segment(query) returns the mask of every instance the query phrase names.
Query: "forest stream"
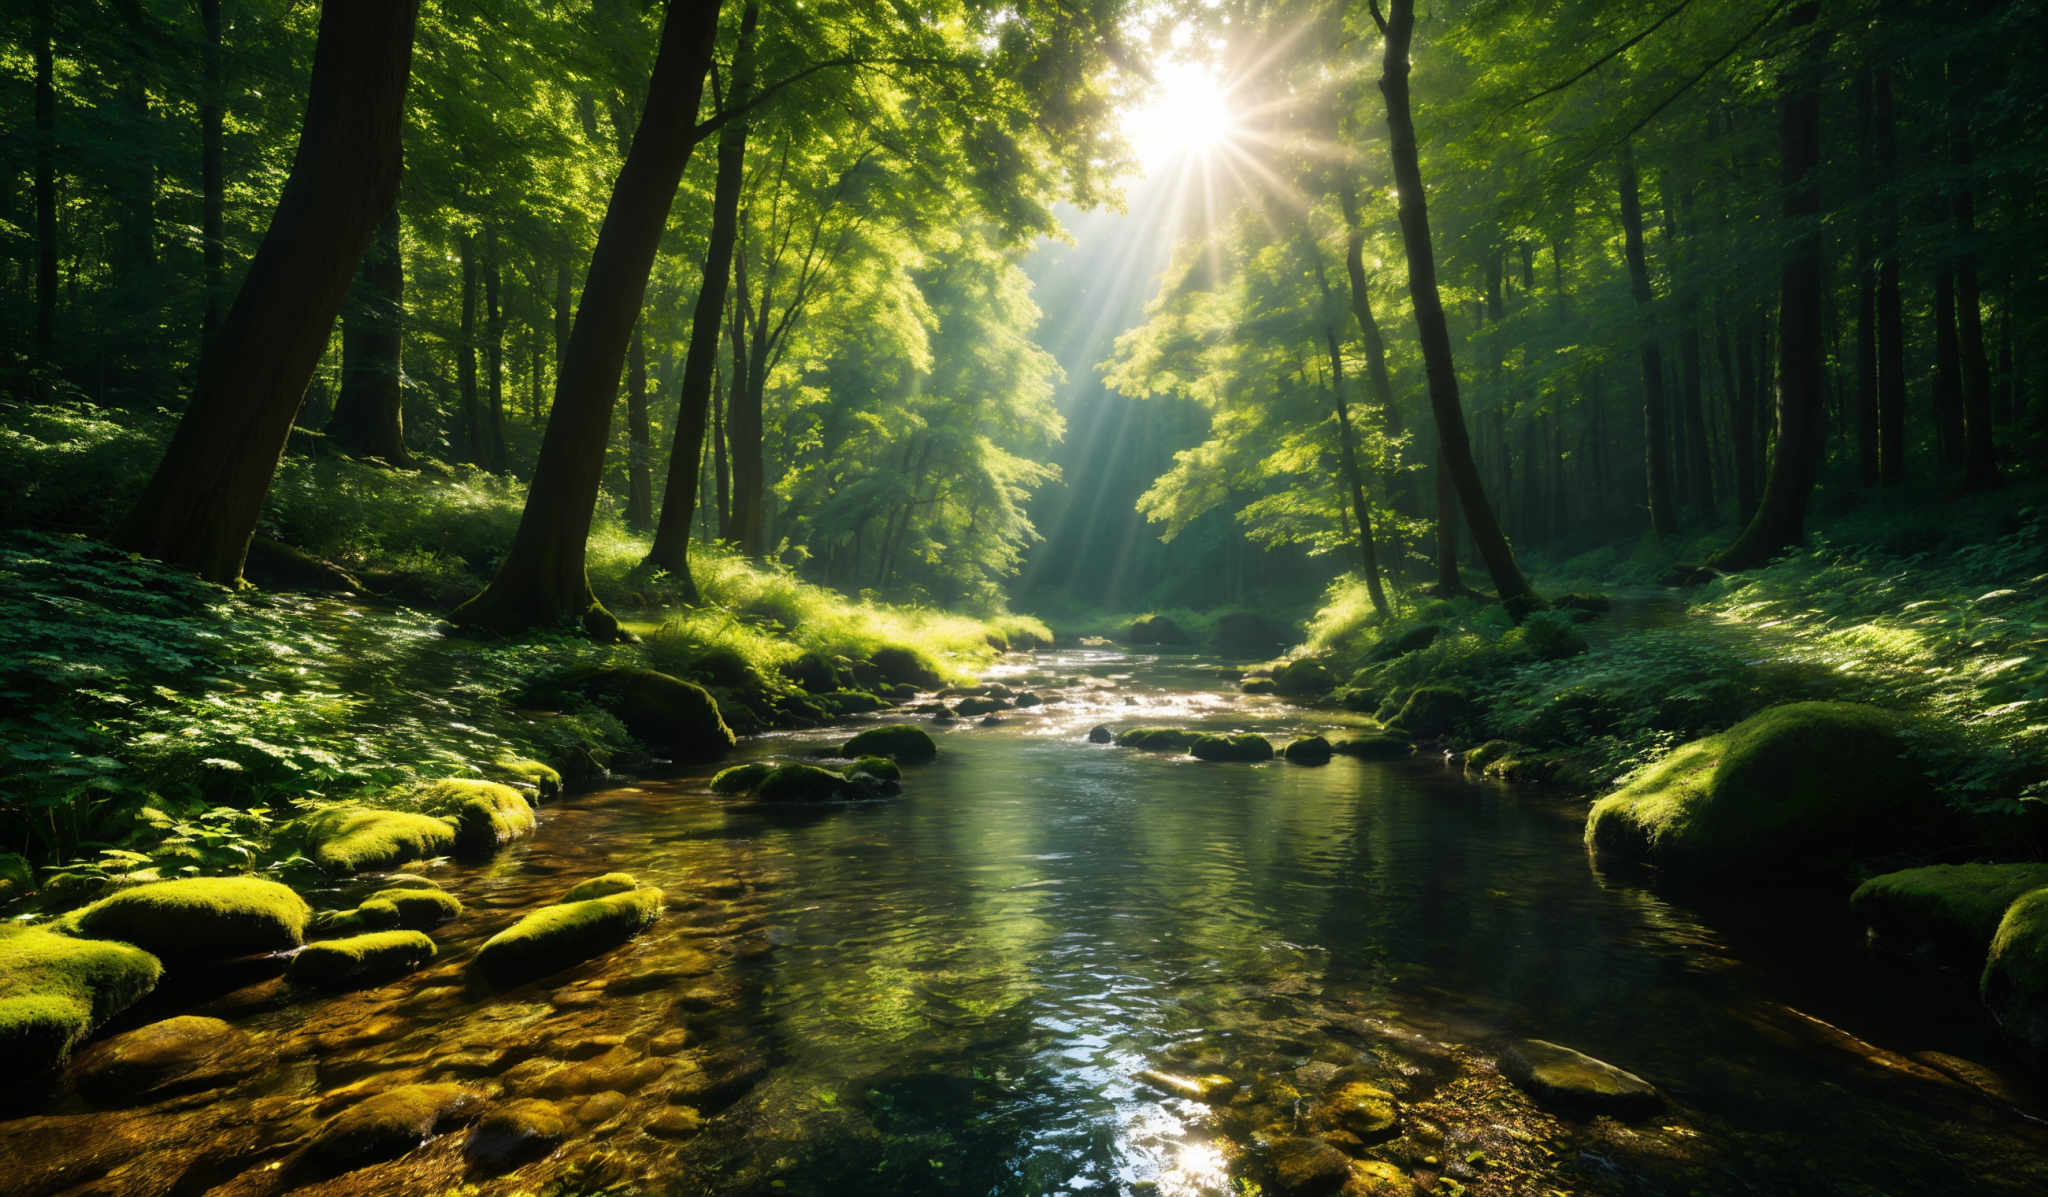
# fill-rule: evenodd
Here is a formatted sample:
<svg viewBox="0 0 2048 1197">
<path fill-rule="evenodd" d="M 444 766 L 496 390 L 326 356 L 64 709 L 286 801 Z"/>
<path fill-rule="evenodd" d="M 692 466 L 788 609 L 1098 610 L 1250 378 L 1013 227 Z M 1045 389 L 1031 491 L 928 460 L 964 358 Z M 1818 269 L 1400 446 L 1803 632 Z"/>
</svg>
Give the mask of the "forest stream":
<svg viewBox="0 0 2048 1197">
<path fill-rule="evenodd" d="M 695 1192 L 821 1194 L 1226 1194 L 1277 1190 L 1268 1144 L 1309 1134 L 1397 1167 L 1428 1193 L 2039 1193 L 2048 1174 L 2048 1131 L 2037 1096 L 1978 1061 L 1995 1060 L 1963 992 L 1910 991 L 1868 958 L 1840 904 L 1764 890 L 1710 916 L 1589 868 L 1580 844 L 1582 803 L 1555 792 L 1476 783 L 1427 755 L 1405 762 L 1211 764 L 1087 742 L 1091 726 L 1153 724 L 1288 733 L 1332 729 L 1332 715 L 1232 693 L 1206 660 L 1085 649 L 1010 658 L 989 676 L 1058 700 L 939 730 L 937 762 L 907 770 L 899 799 L 826 809 L 773 808 L 708 793 L 709 769 L 585 794 L 543 809 L 541 833 L 483 865 L 425 869 L 467 904 L 428 971 L 353 995 L 289 1000 L 281 980 L 263 979 L 201 1002 L 161 995 L 126 1024 L 183 1012 L 219 1016 L 234 1026 L 183 1094 L 141 1105 L 107 1092 L 0 1122 L 0 1190 L 9 1193 Z M 368 1095 L 422 1082 L 467 1085 L 484 1110 L 527 1097 L 554 1102 L 571 1127 L 559 1149 L 499 1176 L 473 1169 L 459 1126 L 400 1158 L 327 1177 L 293 1171 L 294 1148 L 335 1112 Z M 480 941 L 576 880 L 624 869 L 667 892 L 667 913 L 651 931 L 590 963 L 499 993 L 469 988 L 463 964 Z M 1669 1104 L 1644 1121 L 1558 1117 L 1502 1079 L 1497 1053 L 1517 1035 L 1562 1041 L 1658 1085 Z M 1356 1080 L 1397 1097 L 1394 1123 L 1365 1128 L 1331 1113 L 1321 1096 Z M 801 756 L 840 740 L 818 729 L 752 739 L 740 757 Z"/>
</svg>

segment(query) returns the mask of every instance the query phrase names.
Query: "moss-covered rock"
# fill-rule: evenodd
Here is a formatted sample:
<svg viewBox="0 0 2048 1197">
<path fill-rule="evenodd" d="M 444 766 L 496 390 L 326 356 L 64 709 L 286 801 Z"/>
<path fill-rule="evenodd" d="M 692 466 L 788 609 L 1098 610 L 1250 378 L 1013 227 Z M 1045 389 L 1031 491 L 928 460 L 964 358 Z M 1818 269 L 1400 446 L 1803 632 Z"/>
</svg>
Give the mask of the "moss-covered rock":
<svg viewBox="0 0 2048 1197">
<path fill-rule="evenodd" d="M 1203 761 L 1216 762 L 1258 762 L 1272 759 L 1275 753 L 1269 741 L 1254 733 L 1241 733 L 1229 735 L 1206 734 L 1197 736 L 1188 748 L 1189 754 Z"/>
<path fill-rule="evenodd" d="M 1431 645 L 1443 632 L 1443 626 L 1435 623 L 1420 623 L 1393 631 L 1379 638 L 1367 652 L 1366 659 L 1371 662 L 1383 662 L 1413 653 Z"/>
<path fill-rule="evenodd" d="M 1126 729 L 1115 736 L 1115 745 L 1147 751 L 1185 753 L 1192 745 L 1199 734 L 1185 729 L 1152 727 Z"/>
<path fill-rule="evenodd" d="M 484 1098 L 474 1091 L 456 1084 L 422 1084 L 401 1086 L 362 1100 L 320 1126 L 292 1166 L 294 1179 L 306 1180 L 335 1175 L 409 1153 L 435 1134 L 454 1128 L 481 1111 Z"/>
<path fill-rule="evenodd" d="M 1391 726 L 1417 737 L 1428 738 L 1442 736 L 1457 730 L 1471 718 L 1474 708 L 1472 697 L 1462 688 L 1448 685 L 1425 685 L 1417 688 L 1409 694 L 1399 711 L 1390 721 Z"/>
<path fill-rule="evenodd" d="M 1285 1197 L 1312 1197 L 1335 1193 L 1348 1179 L 1352 1163 L 1351 1158 L 1324 1139 L 1304 1136 L 1288 1136 L 1275 1139 L 1267 1145 L 1267 1162 L 1276 1190 Z"/>
<path fill-rule="evenodd" d="M 1673 872 L 1698 876 L 1766 870 L 1828 871 L 1904 835 L 1908 812 L 1928 799 L 1928 783 L 1909 755 L 1903 720 L 1881 709 L 1844 703 L 1800 703 L 1772 708 L 1720 734 L 1686 744 L 1592 807 L 1584 833 L 1587 846 L 1600 858 L 1644 860 Z"/>
<path fill-rule="evenodd" d="M 521 758 L 504 758 L 495 763 L 494 770 L 514 783 L 533 788 L 538 801 L 545 803 L 559 798 L 565 790 L 561 773 L 543 762 Z"/>
<path fill-rule="evenodd" d="M 1850 895 L 1851 908 L 1868 929 L 1872 948 L 1887 954 L 1952 967 L 1974 975 L 1981 971 L 1993 938 L 2008 908 L 2025 893 L 2048 886 L 2048 863 L 2011 863 L 2001 864 L 1934 865 L 1884 874 L 1867 880 Z"/>
<path fill-rule="evenodd" d="M 1314 765 L 1327 764 L 1331 758 L 1334 748 L 1324 736 L 1313 736 L 1290 742 L 1282 752 L 1285 759 L 1295 764 Z"/>
<path fill-rule="evenodd" d="M 2037 1067 L 2048 1066 L 2048 887 L 2024 894 L 2007 909 L 1993 937 L 1980 981 L 1980 996 L 2005 1035 Z"/>
<path fill-rule="evenodd" d="M 304 948 L 294 956 L 286 972 L 293 983 L 331 989 L 350 989 L 380 984 L 413 971 L 436 955 L 435 943 L 422 932 L 411 930 L 388 930 L 317 942 Z"/>
<path fill-rule="evenodd" d="M 954 709 L 960 716 L 967 717 L 980 716 L 1011 708 L 1011 704 L 1002 698 L 988 697 L 969 697 L 960 701 Z"/>
<path fill-rule="evenodd" d="M 446 819 L 455 826 L 455 849 L 466 856 L 485 856 L 514 841 L 532 835 L 538 824 L 533 810 L 523 794 L 509 785 L 474 779 L 452 779 L 435 782 L 420 793 L 419 802 L 423 811 Z"/>
<path fill-rule="evenodd" d="M 338 807 L 316 813 L 300 822 L 307 845 L 307 855 L 331 872 L 350 873 L 390 868 L 409 861 L 427 859 L 452 852 L 456 845 L 456 829 L 450 821 L 418 812 L 381 810 L 358 807 Z"/>
<path fill-rule="evenodd" d="M 560 901 L 566 903 L 583 901 L 633 891 L 640 888 L 640 883 L 634 875 L 622 872 L 611 872 L 581 881 L 566 891 Z"/>
<path fill-rule="evenodd" d="M 876 649 L 869 657 L 869 662 L 882 680 L 894 684 L 911 684 L 923 689 L 934 689 L 943 684 L 944 678 L 932 660 L 922 652 L 909 646 L 894 645 Z"/>
<path fill-rule="evenodd" d="M 25 857 L 14 853 L 0 853 L 0 907 L 32 892 L 35 888 L 33 869 Z"/>
<path fill-rule="evenodd" d="M 1663 1099 L 1656 1089 L 1637 1075 L 1559 1044 L 1527 1038 L 1511 1044 L 1497 1062 L 1500 1072 L 1540 1102 L 1568 1110 L 1614 1114 L 1623 1117 L 1641 1117 L 1662 1108 Z"/>
<path fill-rule="evenodd" d="M 755 790 L 756 797 L 763 802 L 780 803 L 821 803 L 857 796 L 857 789 L 843 773 L 806 764 L 795 763 L 779 766 L 768 773 Z"/>
<path fill-rule="evenodd" d="M 275 1057 L 257 1044 L 254 1037 L 218 1018 L 186 1015 L 160 1020 L 98 1042 L 81 1052 L 74 1063 L 70 1078 L 77 1091 L 105 1105 L 134 1105 L 185 1093 L 199 1092 L 232 1084 L 270 1065 Z"/>
<path fill-rule="evenodd" d="M 663 891 L 649 886 L 640 886 L 594 898 L 563 902 L 534 911 L 482 944 L 470 966 L 495 985 L 510 985 L 565 968 L 615 948 L 649 926 L 661 915 Z"/>
<path fill-rule="evenodd" d="M 771 763 L 757 761 L 729 767 L 716 774 L 711 780 L 711 788 L 714 793 L 729 794 L 751 793 L 774 768 Z"/>
<path fill-rule="evenodd" d="M 568 1137 L 569 1120 L 553 1102 L 535 1098 L 514 1101 L 488 1111 L 472 1126 L 464 1143 L 464 1158 L 478 1170 L 493 1174 L 546 1157 Z"/>
<path fill-rule="evenodd" d="M 1322 1132 L 1340 1140 L 1358 1145 L 1370 1144 L 1388 1137 L 1397 1131 L 1400 1123 L 1400 1103 L 1393 1093 L 1364 1081 L 1351 1081 L 1339 1086 L 1311 1111 L 1311 1122 Z"/>
<path fill-rule="evenodd" d="M 1150 614 L 1137 618 L 1127 627 L 1124 639 L 1127 643 L 1135 645 L 1182 645 L 1192 642 L 1193 638 L 1180 624 L 1165 615 Z"/>
<path fill-rule="evenodd" d="M 847 689 L 832 691 L 814 696 L 816 703 L 833 717 L 867 713 L 885 709 L 892 705 L 890 701 L 864 691 Z"/>
<path fill-rule="evenodd" d="M 0 923 L 0 1077 L 21 1078 L 47 1072 L 63 1062 L 75 1046 L 105 1022 L 150 992 L 161 976 L 161 965 L 153 955 L 124 943 L 75 938 L 36 928 Z"/>
<path fill-rule="evenodd" d="M 123 889 L 63 918 L 61 927 L 85 937 L 120 940 L 165 958 L 215 958 L 283 950 L 300 945 L 312 914 L 309 906 L 296 892 L 283 885 L 251 876 L 165 880 Z"/>
<path fill-rule="evenodd" d="M 843 661 L 815 651 L 807 651 L 776 666 L 784 676 L 809 693 L 820 694 L 842 688 L 851 676 Z"/>
<path fill-rule="evenodd" d="M 1369 760 L 1388 760 L 1405 759 L 1413 754 L 1414 740 L 1405 733 L 1391 728 L 1333 742 L 1332 750 L 1339 754 Z"/>
<path fill-rule="evenodd" d="M 1250 695 L 1266 695 L 1279 693 L 1279 685 L 1273 677 L 1249 677 L 1242 680 L 1238 685 L 1241 692 Z"/>
<path fill-rule="evenodd" d="M 394 917 L 388 926 L 413 930 L 423 930 L 441 925 L 458 917 L 463 913 L 463 905 L 455 896 L 437 888 L 398 887 L 381 890 L 364 900 L 358 910 L 369 907 L 390 908 Z"/>
<path fill-rule="evenodd" d="M 1525 751 L 1521 745 L 1505 739 L 1493 739 L 1483 743 L 1465 753 L 1463 763 L 1465 770 L 1472 773 L 1485 773 L 1490 765 Z"/>
<path fill-rule="evenodd" d="M 1273 679 L 1279 694 L 1290 697 L 1316 697 L 1326 694 L 1336 686 L 1336 679 L 1326 665 L 1319 661 L 1307 658 L 1283 663 L 1274 669 Z"/>
<path fill-rule="evenodd" d="M 869 756 L 885 757 L 902 764 L 928 763 L 937 756 L 936 745 L 931 736 L 921 728 L 907 724 L 894 724 L 868 729 L 851 738 L 841 748 L 839 755 L 856 759 Z"/>
<path fill-rule="evenodd" d="M 883 756 L 865 756 L 857 759 L 847 771 L 850 774 L 863 774 L 881 781 L 896 781 L 901 779 L 901 768 L 895 761 Z"/>
<path fill-rule="evenodd" d="M 542 689 L 567 687 L 581 693 L 619 718 L 637 740 L 679 761 L 697 762 L 719 759 L 736 741 L 712 696 L 701 686 L 655 670 L 615 666 L 579 668 L 558 676 Z"/>
</svg>

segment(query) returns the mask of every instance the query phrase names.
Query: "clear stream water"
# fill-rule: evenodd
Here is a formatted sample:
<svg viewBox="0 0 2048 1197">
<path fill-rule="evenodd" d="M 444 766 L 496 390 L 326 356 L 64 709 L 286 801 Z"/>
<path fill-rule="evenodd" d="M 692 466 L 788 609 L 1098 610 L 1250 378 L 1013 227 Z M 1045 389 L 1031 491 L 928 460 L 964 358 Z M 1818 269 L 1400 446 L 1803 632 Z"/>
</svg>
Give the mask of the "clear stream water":
<svg viewBox="0 0 2048 1197">
<path fill-rule="evenodd" d="M 907 770 L 900 799 L 828 810 L 774 809 L 708 795 L 704 773 L 584 795 L 544 810 L 541 834 L 484 865 L 427 869 L 468 904 L 429 970 L 356 995 L 290 1000 L 277 980 L 242 986 L 201 1008 L 233 1022 L 261 1062 L 227 1087 L 136 1107 L 104 1109 L 77 1097 L 0 1123 L 0 1193 L 270 1193 L 290 1187 L 285 1160 L 326 1118 L 366 1095 L 421 1080 L 467 1084 L 494 1102 L 532 1095 L 558 1103 L 574 1131 L 549 1158 L 495 1178 L 465 1169 L 459 1128 L 402 1157 L 311 1186 L 330 1193 L 1232 1194 L 1276 1189 L 1261 1144 L 1317 1130 L 1321 1095 L 1341 1081 L 1365 1078 L 1401 1097 L 1399 1133 L 1351 1153 L 1392 1162 L 1430 1193 L 2048 1193 L 2048 1133 L 2037 1092 L 2002 1072 L 1960 982 L 1915 982 L 1865 959 L 1838 896 L 1753 891 L 1706 915 L 1590 869 L 1579 843 L 1582 801 L 1472 782 L 1441 762 L 1218 765 L 1085 743 L 1090 726 L 1158 724 L 1257 730 L 1274 739 L 1341 728 L 1341 716 L 1238 696 L 1208 661 L 1082 650 L 1013 659 L 990 676 L 1064 701 L 939 730 L 939 761 Z M 461 964 L 480 940 L 580 878 L 617 868 L 665 888 L 671 908 L 657 928 L 597 961 L 501 994 L 472 989 Z M 1671 1107 L 1640 1123 L 1558 1117 L 1534 1105 L 1495 1071 L 1499 1047 L 1521 1034 L 1561 1041 L 1636 1072 L 1664 1089 Z M 845 734 L 822 730 L 752 740 L 741 758 L 803 756 Z M 1229 1079 L 1199 1100 L 1146 1079 L 1147 1071 Z"/>
</svg>

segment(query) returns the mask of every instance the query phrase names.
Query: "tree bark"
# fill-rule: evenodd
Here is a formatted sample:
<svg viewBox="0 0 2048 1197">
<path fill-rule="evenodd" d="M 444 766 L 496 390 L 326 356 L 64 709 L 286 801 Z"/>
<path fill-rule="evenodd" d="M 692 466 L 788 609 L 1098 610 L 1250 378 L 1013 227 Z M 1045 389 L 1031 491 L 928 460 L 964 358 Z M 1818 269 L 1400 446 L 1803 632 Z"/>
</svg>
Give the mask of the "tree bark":
<svg viewBox="0 0 2048 1197">
<path fill-rule="evenodd" d="M 676 580 L 687 601 L 695 604 L 698 594 L 687 569 L 690 528 L 695 515 L 712 379 L 733 262 L 739 199 L 743 189 L 747 121 L 735 117 L 719 129 L 711 227 L 701 283 L 692 316 L 691 333 L 680 390 L 678 416 L 656 536 L 643 566 L 667 571 Z M 727 110 L 737 112 L 752 94 L 753 44 L 758 17 L 758 0 L 748 0 L 743 11 Z"/>
<path fill-rule="evenodd" d="M 1972 136 L 1965 97 L 1956 91 L 1964 81 L 1951 63 L 1949 97 L 1951 156 L 1959 177 L 1950 202 L 1959 250 L 1955 260 L 1955 285 L 1961 372 L 1964 457 L 1963 489 L 1975 491 L 1995 488 L 2001 484 L 1992 429 L 1991 380 L 1983 330 L 1975 228 Z"/>
<path fill-rule="evenodd" d="M 652 456 L 651 435 L 647 398 L 647 376 L 643 311 L 643 319 L 635 324 L 630 348 L 627 377 L 628 455 L 628 499 L 624 521 L 630 529 L 644 532 L 653 526 L 651 467 Z"/>
<path fill-rule="evenodd" d="M 1867 215 L 1859 219 L 1854 265 L 1857 290 L 1855 365 L 1855 400 L 1858 479 L 1864 488 L 1878 485 L 1881 475 L 1878 404 L 1877 275 L 1874 221 Z M 1874 74 L 1867 65 L 1858 71 L 1855 83 L 1858 123 L 1858 184 L 1867 195 L 1877 183 L 1872 167 L 1876 153 L 1874 139 L 1876 118 Z"/>
<path fill-rule="evenodd" d="M 1346 182 L 1339 187 L 1338 196 L 1347 231 L 1345 262 L 1353 315 L 1359 329 L 1367 363 L 1367 380 L 1373 401 L 1380 407 L 1388 438 L 1398 439 L 1404 432 L 1404 422 L 1396 404 L 1388 366 L 1385 340 L 1371 307 L 1368 281 L 1363 262 L 1364 233 L 1354 189 Z M 1408 475 L 1397 470 L 1394 489 L 1413 503 L 1413 485 Z"/>
<path fill-rule="evenodd" d="M 303 392 L 314 371 L 363 250 L 396 198 L 402 166 L 401 134 L 417 0 L 352 0 L 323 5 L 306 115 L 294 162 L 268 230 L 222 327 L 202 358 L 196 392 L 162 460 L 120 535 L 122 545 L 228 584 L 236 581 Z"/>
<path fill-rule="evenodd" d="M 746 373 L 747 354 L 744 255 L 736 264 L 736 278 L 741 284 L 732 304 L 728 330 L 730 353 L 730 375 L 725 397 L 714 399 L 713 455 L 716 514 L 716 534 L 719 540 L 728 543 L 732 542 L 731 503 L 731 484 L 729 464 L 727 413 L 736 403 L 742 401 L 747 388 Z"/>
<path fill-rule="evenodd" d="M 1391 612 L 1382 583 L 1372 522 L 1347 402 L 1345 398 L 1343 364 L 1339 332 L 1333 322 L 1323 329 L 1331 372 L 1331 394 L 1338 425 L 1340 465 L 1358 539 L 1361 568 L 1371 603 L 1382 617 L 1389 617 Z M 1331 292 L 1319 248 L 1304 236 L 1304 247 L 1311 258 L 1326 311 L 1330 309 Z"/>
<path fill-rule="evenodd" d="M 221 0 L 199 0 L 202 29 L 202 88 L 198 109 L 201 135 L 202 247 L 202 282 L 205 302 L 202 330 L 202 346 L 212 339 L 219 325 L 224 266 L 224 109 L 222 65 Z"/>
<path fill-rule="evenodd" d="M 1899 210 L 1893 189 L 1885 187 L 1879 215 L 1878 247 L 1879 259 L 1876 301 L 1877 373 L 1877 399 L 1880 482 L 1886 486 L 1902 485 L 1905 478 L 1905 408 L 1906 404 L 1904 326 L 1900 283 Z M 1878 71 L 1875 80 L 1875 123 L 1873 134 L 1879 177 L 1889 181 L 1896 177 L 1897 161 L 1892 82 L 1889 71 Z"/>
<path fill-rule="evenodd" d="M 326 434 L 343 451 L 361 457 L 378 458 L 397 468 L 411 464 L 404 442 L 401 387 L 402 369 L 403 279 L 399 214 L 395 204 L 380 223 L 359 267 L 343 318 L 342 381 Z"/>
<path fill-rule="evenodd" d="M 748 353 L 743 386 L 727 416 L 727 436 L 732 478 L 731 536 L 743 554 L 758 558 L 765 552 L 766 503 L 763 443 L 765 390 L 771 346 L 770 316 L 772 296 L 766 287 L 754 303 L 753 331 L 748 340 Z"/>
<path fill-rule="evenodd" d="M 1959 343 L 1956 326 L 1956 295 L 1952 264 L 1945 261 L 1937 266 L 1934 309 L 1936 353 L 1936 367 L 1933 403 L 1939 456 L 1944 467 L 1951 470 L 1964 464 L 1963 390 Z"/>
<path fill-rule="evenodd" d="M 460 240 L 459 249 L 461 284 L 458 360 L 458 385 L 466 460 L 475 464 L 489 466 L 477 394 L 476 333 L 476 311 L 479 271 L 473 236 L 465 233 Z"/>
<path fill-rule="evenodd" d="M 1661 538 L 1676 531 L 1675 506 L 1670 472 L 1671 440 L 1662 373 L 1662 359 L 1653 318 L 1654 297 L 1647 268 L 1637 174 L 1630 145 L 1624 142 L 1619 159 L 1620 212 L 1625 234 L 1625 253 L 1635 307 L 1642 324 L 1639 357 L 1643 394 L 1648 515 L 1652 532 Z"/>
<path fill-rule="evenodd" d="M 1823 249 L 1818 219 L 1821 202 L 1816 170 L 1820 160 L 1820 74 L 1828 35 L 1824 31 L 1805 33 L 1806 45 L 1781 85 L 1780 118 L 1782 213 L 1791 238 L 1781 270 L 1778 361 L 1779 380 L 1777 444 L 1756 513 L 1738 539 L 1709 562 L 1709 567 L 1728 571 L 1753 568 L 1803 541 L 1805 511 L 1825 443 L 1824 346 L 1822 341 Z M 1814 24 L 1821 5 L 1809 1 L 1790 9 L 1786 25 L 1795 32 Z"/>
<path fill-rule="evenodd" d="M 1381 88 L 1387 107 L 1391 157 L 1399 196 L 1398 211 L 1409 268 L 1410 290 L 1428 378 L 1432 410 L 1438 430 L 1443 460 L 1465 512 L 1467 524 L 1502 602 L 1516 611 L 1540 602 L 1520 569 L 1483 490 L 1471 452 L 1438 284 L 1409 95 L 1409 51 L 1413 30 L 1413 0 L 1392 0 L 1385 25 L 1386 43 Z"/>
<path fill-rule="evenodd" d="M 577 621 L 594 636 L 609 638 L 617 633 L 616 620 L 594 599 L 585 568 L 586 543 L 595 508 L 622 366 L 654 257 L 681 176 L 696 141 L 696 118 L 717 34 L 718 3 L 668 0 L 659 49 L 642 118 L 614 187 L 582 293 L 582 300 L 558 371 L 557 388 L 524 512 L 508 556 L 487 588 L 454 613 L 458 623 L 505 630 Z"/>
<path fill-rule="evenodd" d="M 34 101 L 35 140 L 33 184 L 37 242 L 35 355 L 38 369 L 37 397 L 48 398 L 50 380 L 56 372 L 54 336 L 58 286 L 58 262 L 55 193 L 55 107 L 52 0 L 35 0 L 34 19 L 35 96 Z"/>
<path fill-rule="evenodd" d="M 486 311 L 486 366 L 488 370 L 488 468 L 499 475 L 510 472 L 503 388 L 503 314 L 500 302 L 501 267 L 497 232 L 494 226 L 486 235 L 484 275 L 484 288 Z"/>
</svg>

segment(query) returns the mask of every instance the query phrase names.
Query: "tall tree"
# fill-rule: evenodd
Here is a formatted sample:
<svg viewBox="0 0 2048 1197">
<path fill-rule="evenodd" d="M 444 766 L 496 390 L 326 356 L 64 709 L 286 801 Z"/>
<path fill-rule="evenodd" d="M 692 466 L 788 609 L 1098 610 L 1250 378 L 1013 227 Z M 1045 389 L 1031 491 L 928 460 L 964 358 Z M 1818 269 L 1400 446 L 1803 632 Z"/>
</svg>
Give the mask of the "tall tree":
<svg viewBox="0 0 2048 1197">
<path fill-rule="evenodd" d="M 1884 179 L 1878 221 L 1878 271 L 1876 301 L 1878 446 L 1881 484 L 1899 486 L 1905 479 L 1904 409 L 1906 400 L 1904 319 L 1900 285 L 1899 210 L 1894 179 L 1897 169 L 1897 156 L 1892 75 L 1889 70 L 1878 70 L 1874 82 L 1873 142 L 1879 178 Z"/>
<path fill-rule="evenodd" d="M 1969 114 L 1958 88 L 1966 86 L 1969 74 L 1950 64 L 1948 109 L 1951 158 L 1959 177 L 1949 198 L 1958 246 L 1954 262 L 1955 295 L 1961 374 L 1965 490 L 1981 490 L 1999 486 L 2000 478 L 1992 432 L 1992 406 L 1990 373 L 1982 323 L 1982 308 L 1977 255 L 1972 135 Z"/>
<path fill-rule="evenodd" d="M 1624 141 L 1618 160 L 1620 208 L 1631 289 L 1641 327 L 1638 353 L 1643 391 L 1645 472 L 1651 531 L 1661 537 L 1676 531 L 1675 506 L 1671 476 L 1671 438 L 1662 367 L 1662 353 L 1653 312 L 1654 300 L 1647 265 L 1637 173 L 1631 146 Z"/>
<path fill-rule="evenodd" d="M 637 531 L 651 530 L 653 523 L 651 480 L 652 447 L 647 392 L 648 382 L 643 312 L 643 319 L 634 326 L 627 371 L 628 462 L 628 497 L 625 520 L 628 527 Z"/>
<path fill-rule="evenodd" d="M 524 511 L 508 555 L 486 589 L 454 612 L 457 622 L 500 631 L 575 621 L 599 639 L 616 635 L 617 623 L 592 594 L 585 566 L 586 543 L 596 504 L 613 406 L 628 345 L 669 208 L 698 136 L 696 118 L 717 35 L 719 3 L 667 0 L 659 49 L 642 113 L 608 205 L 568 343 L 558 368 L 556 391 Z"/>
<path fill-rule="evenodd" d="M 39 370 L 38 393 L 46 396 L 49 376 L 55 369 L 54 334 L 58 284 L 57 227 L 56 214 L 54 42 L 52 0 L 34 0 L 35 113 L 34 194 L 37 251 L 35 359 Z"/>
<path fill-rule="evenodd" d="M 293 165 L 270 225 L 218 334 L 203 352 L 195 395 L 119 539 L 130 549 L 194 570 L 217 583 L 236 581 L 300 401 L 366 245 L 396 199 L 402 166 L 401 132 L 418 0 L 352 0 L 323 4 L 305 119 Z"/>
<path fill-rule="evenodd" d="M 396 204 L 381 222 L 362 259 L 343 320 L 342 381 L 326 432 L 344 451 L 360 456 L 378 458 L 400 468 L 411 463 L 403 438 L 402 389 L 403 272 L 399 216 Z"/>
<path fill-rule="evenodd" d="M 486 367 L 488 371 L 488 398 L 486 444 L 488 469 L 501 474 L 509 471 L 509 462 L 504 401 L 504 367 L 503 363 L 504 319 L 500 298 L 501 272 L 498 234 L 494 225 L 485 235 L 484 292 L 486 312 Z"/>
<path fill-rule="evenodd" d="M 219 324 L 224 265 L 224 108 L 222 60 L 221 0 L 200 0 L 202 71 L 200 99 L 198 109 L 201 132 L 202 252 L 202 283 L 205 293 L 201 343 L 211 340 Z"/>
<path fill-rule="evenodd" d="M 1453 482 L 1475 544 L 1503 603 L 1518 610 L 1540 601 L 1520 569 L 1494 515 L 1473 461 L 1438 283 L 1410 97 L 1410 53 L 1414 22 L 1413 0 L 1390 0 L 1384 15 L 1377 0 L 1372 0 L 1372 14 L 1385 39 L 1381 88 L 1386 103 L 1390 154 L 1397 187 L 1399 219 L 1408 262 L 1411 297 L 1428 380 L 1431 405 L 1439 437 L 1441 464 Z"/>
</svg>

